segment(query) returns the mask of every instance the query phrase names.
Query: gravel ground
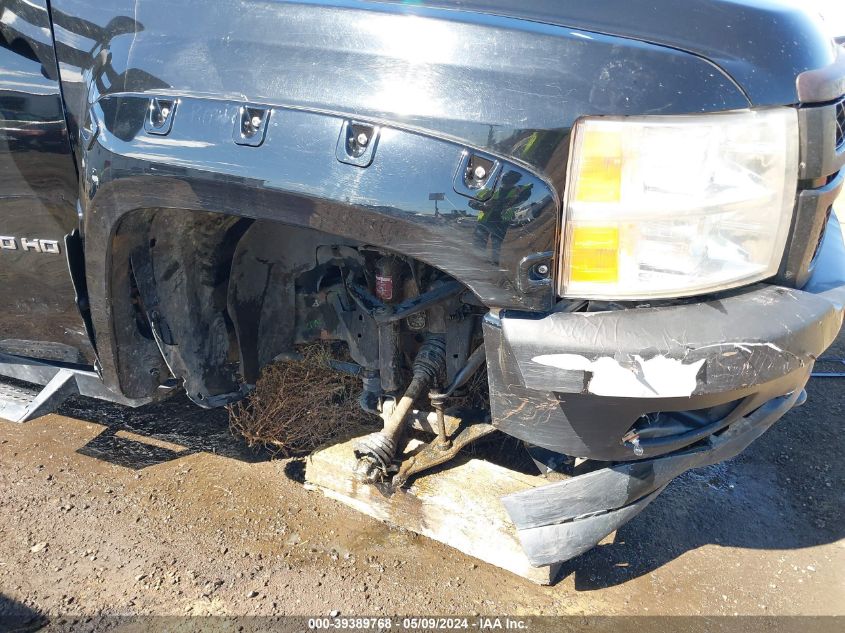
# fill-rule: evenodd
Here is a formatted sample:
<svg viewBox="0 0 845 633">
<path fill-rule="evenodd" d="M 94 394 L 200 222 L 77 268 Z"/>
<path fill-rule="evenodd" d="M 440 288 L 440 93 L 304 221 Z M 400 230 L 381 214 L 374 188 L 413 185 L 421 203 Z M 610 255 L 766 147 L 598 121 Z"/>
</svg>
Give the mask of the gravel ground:
<svg viewBox="0 0 845 633">
<path fill-rule="evenodd" d="M 542 588 L 420 536 L 387 527 L 302 487 L 300 462 L 276 459 L 249 449 L 229 434 L 224 412 L 199 410 L 183 399 L 135 410 L 76 400 L 60 412 L 24 425 L 0 423 L 0 610 L 23 609 L 52 618 L 118 614 L 201 615 L 456 614 L 845 615 L 845 483 L 842 450 L 844 378 L 817 378 L 811 381 L 809 403 L 789 414 L 738 459 L 681 476 L 637 518 L 591 552 L 567 564 L 556 586 Z M 829 355 L 845 356 L 845 341 L 841 340 Z"/>
</svg>

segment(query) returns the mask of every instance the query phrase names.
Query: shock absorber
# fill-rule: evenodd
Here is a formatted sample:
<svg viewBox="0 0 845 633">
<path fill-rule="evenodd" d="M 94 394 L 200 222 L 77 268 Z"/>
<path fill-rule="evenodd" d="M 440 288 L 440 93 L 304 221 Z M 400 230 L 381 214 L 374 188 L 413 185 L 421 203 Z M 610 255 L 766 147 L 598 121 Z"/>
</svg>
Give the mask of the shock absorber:
<svg viewBox="0 0 845 633">
<path fill-rule="evenodd" d="M 416 357 L 413 366 L 413 377 L 404 394 L 385 421 L 383 430 L 360 439 L 355 448 L 355 453 L 357 458 L 356 473 L 360 478 L 370 483 L 385 479 L 398 449 L 399 442 L 405 430 L 406 420 L 415 400 L 431 386 L 442 383 L 445 375 L 446 363 L 446 345 L 445 336 L 441 334 L 428 334 Z"/>
<path fill-rule="evenodd" d="M 382 392 L 392 394 L 400 389 L 399 322 L 394 322 L 380 324 L 378 328 L 379 370 Z M 386 305 L 378 310 L 390 311 L 392 305 L 401 301 L 401 279 L 399 262 L 394 256 L 383 256 L 376 263 L 375 295 Z"/>
</svg>

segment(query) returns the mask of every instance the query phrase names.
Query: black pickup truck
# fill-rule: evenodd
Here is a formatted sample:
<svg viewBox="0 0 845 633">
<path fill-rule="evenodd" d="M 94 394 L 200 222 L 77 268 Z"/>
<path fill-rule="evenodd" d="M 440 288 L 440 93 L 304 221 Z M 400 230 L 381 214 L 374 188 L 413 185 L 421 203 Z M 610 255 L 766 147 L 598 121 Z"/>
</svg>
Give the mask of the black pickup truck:
<svg viewBox="0 0 845 633">
<path fill-rule="evenodd" d="M 183 389 L 199 407 L 218 407 L 248 396 L 264 366 L 305 342 L 344 341 L 362 383 L 361 406 L 383 418 L 383 427 L 357 444 L 357 476 L 371 484 L 401 486 L 485 434 L 503 433 L 520 439 L 550 484 L 502 499 L 532 564 L 543 565 L 577 556 L 632 517 L 685 470 L 734 456 L 802 399 L 813 364 L 841 329 L 845 296 L 845 249 L 833 206 L 845 178 L 845 52 L 826 35 L 820 19 L 792 6 L 755 0 L 247 0 L 0 0 L 0 375 L 15 379 L 0 392 L 0 417 L 24 422 L 79 394 L 139 407 Z M 431 443 L 414 463 L 396 463 L 405 430 L 414 415 L 433 420 Z M 449 401 L 486 367 L 490 409 L 456 411 Z"/>
</svg>

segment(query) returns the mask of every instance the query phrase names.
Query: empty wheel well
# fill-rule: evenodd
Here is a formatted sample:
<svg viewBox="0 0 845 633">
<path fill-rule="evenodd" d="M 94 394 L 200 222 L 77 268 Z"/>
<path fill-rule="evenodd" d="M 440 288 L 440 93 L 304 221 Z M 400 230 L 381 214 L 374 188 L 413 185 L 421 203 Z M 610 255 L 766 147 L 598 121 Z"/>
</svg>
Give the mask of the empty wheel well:
<svg viewBox="0 0 845 633">
<path fill-rule="evenodd" d="M 439 270 L 420 261 L 322 231 L 222 214 L 174 209 L 145 209 L 124 216 L 112 241 L 111 292 L 120 381 L 127 395 L 146 397 L 166 380 L 181 380 L 190 398 L 202 406 L 217 406 L 241 398 L 257 380 L 261 368 L 301 343 L 317 340 L 345 341 L 353 360 L 370 376 L 370 383 L 391 391 L 401 384 L 426 331 L 444 332 L 448 348 L 448 375 L 456 374 L 480 340 L 480 317 L 486 310 L 467 289 Z M 386 310 L 404 310 L 407 315 L 389 326 L 390 362 L 386 361 L 385 327 L 376 313 Z"/>
</svg>

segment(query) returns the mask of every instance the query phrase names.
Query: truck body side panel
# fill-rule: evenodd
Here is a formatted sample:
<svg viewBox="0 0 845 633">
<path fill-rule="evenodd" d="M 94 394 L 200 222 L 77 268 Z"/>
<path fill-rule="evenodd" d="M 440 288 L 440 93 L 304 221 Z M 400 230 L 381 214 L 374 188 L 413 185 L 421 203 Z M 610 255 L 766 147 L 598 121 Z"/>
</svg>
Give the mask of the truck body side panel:
<svg viewBox="0 0 845 633">
<path fill-rule="evenodd" d="M 45 0 L 11 1 L 0 3 L 0 295 L 3 299 L 3 308 L 0 312 L 0 352 L 72 363 L 92 363 L 93 354 L 75 302 L 65 254 L 64 237 L 78 226 L 76 207 L 77 179 L 64 117 L 47 7 Z"/>
</svg>

